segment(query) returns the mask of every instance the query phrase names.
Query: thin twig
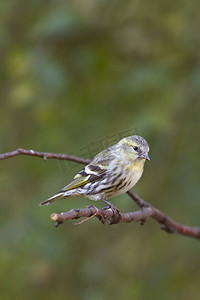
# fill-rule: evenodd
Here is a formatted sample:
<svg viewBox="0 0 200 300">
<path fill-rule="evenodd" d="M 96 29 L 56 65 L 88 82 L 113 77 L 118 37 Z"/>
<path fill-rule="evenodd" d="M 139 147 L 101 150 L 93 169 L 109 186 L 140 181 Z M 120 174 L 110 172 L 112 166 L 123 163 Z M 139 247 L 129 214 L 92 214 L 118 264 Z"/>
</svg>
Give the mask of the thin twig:
<svg viewBox="0 0 200 300">
<path fill-rule="evenodd" d="M 0 160 L 1 160 L 17 156 L 21 155 L 25 155 L 39 157 L 45 159 L 43 160 L 49 159 L 53 159 L 66 160 L 75 162 L 83 164 L 87 164 L 91 161 L 89 159 L 85 159 L 78 157 L 61 153 L 40 152 L 39 151 L 23 149 L 21 148 L 19 148 L 13 151 L 1 154 L 0 155 Z"/>
<path fill-rule="evenodd" d="M 200 227 L 192 227 L 180 224 L 176 222 L 168 216 L 147 202 L 146 202 L 131 190 L 126 193 L 135 201 L 135 203 L 142 209 L 138 211 L 125 213 L 121 213 L 117 216 L 113 216 L 112 210 L 99 209 L 95 207 L 91 206 L 87 208 L 83 209 L 73 209 L 67 212 L 59 214 L 55 213 L 51 214 L 51 219 L 56 222 L 56 226 L 68 220 L 77 219 L 83 217 L 89 218 L 94 215 L 96 217 L 104 224 L 107 219 L 111 220 L 109 224 L 116 224 L 122 222 L 129 222 L 138 221 L 143 224 L 151 217 L 161 224 L 161 229 L 162 229 L 169 233 L 175 233 L 194 238 L 200 239 Z M 20 155 L 26 155 L 40 157 L 44 159 L 56 159 L 72 161 L 83 164 L 91 163 L 89 159 L 85 159 L 74 156 L 58 153 L 41 152 L 32 150 L 28 150 L 20 148 L 17 150 L 2 154 L 0 154 L 0 160 L 9 158 Z"/>
</svg>

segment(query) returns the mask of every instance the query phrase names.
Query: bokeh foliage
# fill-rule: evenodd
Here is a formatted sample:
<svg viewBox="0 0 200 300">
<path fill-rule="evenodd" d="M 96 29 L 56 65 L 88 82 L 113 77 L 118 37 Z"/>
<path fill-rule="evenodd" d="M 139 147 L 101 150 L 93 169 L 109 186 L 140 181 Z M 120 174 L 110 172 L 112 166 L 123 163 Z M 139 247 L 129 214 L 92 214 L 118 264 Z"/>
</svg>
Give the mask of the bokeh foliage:
<svg viewBox="0 0 200 300">
<path fill-rule="evenodd" d="M 0 81 L 1 99 L 0 122 L 0 153 L 21 147 L 43 151 L 60 152 L 86 157 L 96 154 L 104 145 L 130 132 L 139 133 L 149 141 L 151 162 L 146 164 L 143 177 L 134 190 L 142 197 L 180 222 L 191 225 L 200 225 L 199 153 L 200 103 L 200 60 L 199 1 L 174 0 L 130 1 L 54 0 L 50 1 L 26 0 L 5 1 L 0 0 L 0 48 L 1 64 Z M 74 198 L 56 203 L 49 207 L 41 208 L 37 205 L 63 187 L 82 166 L 75 164 L 22 156 L 0 162 L 0 187 L 1 191 L 0 212 L 1 227 L 0 232 L 0 291 L 1 299 L 86 299 L 199 299 L 200 287 L 200 245 L 198 241 L 161 232 L 155 222 L 149 221 L 143 228 L 138 224 L 123 224 L 116 226 L 103 226 L 95 219 L 77 227 L 67 222 L 56 230 L 48 217 L 52 211 L 59 212 L 92 204 L 90 200 Z M 123 211 L 135 210 L 136 206 L 126 194 L 112 201 Z"/>
</svg>

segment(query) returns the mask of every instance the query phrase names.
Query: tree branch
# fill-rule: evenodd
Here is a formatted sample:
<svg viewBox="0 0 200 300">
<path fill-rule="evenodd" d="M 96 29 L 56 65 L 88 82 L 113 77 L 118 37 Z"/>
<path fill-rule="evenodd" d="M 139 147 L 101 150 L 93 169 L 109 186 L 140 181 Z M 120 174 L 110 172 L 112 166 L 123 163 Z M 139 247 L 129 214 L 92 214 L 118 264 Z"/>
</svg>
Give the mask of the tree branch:
<svg viewBox="0 0 200 300">
<path fill-rule="evenodd" d="M 90 161 L 89 159 L 85 159 L 74 156 L 68 155 L 61 153 L 40 152 L 38 151 L 30 150 L 19 148 L 13 151 L 1 154 L 0 155 L 0 160 L 1 160 L 17 156 L 21 155 L 25 155 L 39 157 L 45 159 L 43 160 L 49 159 L 53 159 L 66 160 L 75 162 L 83 164 L 87 164 L 91 162 Z"/>
<path fill-rule="evenodd" d="M 117 217 L 113 215 L 113 211 L 110 209 L 97 209 L 99 208 L 92 206 L 87 207 L 89 208 L 79 209 L 73 209 L 67 212 L 58 214 L 59 213 L 52 213 L 51 215 L 51 219 L 56 222 L 56 227 L 60 224 L 61 224 L 68 220 L 77 219 L 82 217 L 86 217 L 89 218 L 93 216 L 95 216 L 104 224 L 107 219 L 108 219 L 110 220 L 109 224 L 117 224 L 121 222 L 130 223 L 128 222 L 134 221 L 138 221 L 142 223 L 143 224 L 147 219 L 153 215 L 153 210 L 150 208 L 144 208 L 141 210 L 133 212 L 125 213 L 120 213 Z"/>
<path fill-rule="evenodd" d="M 195 238 L 200 239 L 200 227 L 193 227 L 182 225 L 176 222 L 172 219 L 157 209 L 150 205 L 145 207 L 138 211 L 125 213 L 120 213 L 116 219 L 111 209 L 105 210 L 92 206 L 84 209 L 73 209 L 64 213 L 52 213 L 50 217 L 52 221 L 56 222 L 56 227 L 66 221 L 76 219 L 83 217 L 89 218 L 93 216 L 97 217 L 100 221 L 104 224 L 107 219 L 110 219 L 109 225 L 116 224 L 122 222 L 126 223 L 133 222 L 140 222 L 142 226 L 151 216 L 153 218 L 161 224 L 161 229 L 165 230 L 168 233 L 175 233 Z"/>
<path fill-rule="evenodd" d="M 56 222 L 56 226 L 68 220 L 77 219 L 83 217 L 87 217 L 87 219 L 92 217 L 96 217 L 104 224 L 107 219 L 111 220 L 109 224 L 117 224 L 121 222 L 131 222 L 138 221 L 143 224 L 151 217 L 161 224 L 161 229 L 162 229 L 169 233 L 175 233 L 194 238 L 200 239 L 200 227 L 192 227 L 180 224 L 176 222 L 168 216 L 147 202 L 146 202 L 131 190 L 126 193 L 135 201 L 135 203 L 142 209 L 134 212 L 123 213 L 119 212 L 118 216 L 114 216 L 111 209 L 99 209 L 93 206 L 83 209 L 73 209 L 67 212 L 59 214 L 57 213 L 51 213 L 51 219 Z M 90 159 L 85 159 L 74 156 L 58 153 L 41 152 L 19 148 L 14 151 L 8 152 L 9 153 L 0 154 L 0 160 L 9 158 L 20 155 L 26 155 L 40 157 L 45 160 L 49 158 L 54 159 L 66 160 L 84 164 L 90 163 Z M 84 220 L 78 223 L 78 224 L 82 223 Z"/>
</svg>

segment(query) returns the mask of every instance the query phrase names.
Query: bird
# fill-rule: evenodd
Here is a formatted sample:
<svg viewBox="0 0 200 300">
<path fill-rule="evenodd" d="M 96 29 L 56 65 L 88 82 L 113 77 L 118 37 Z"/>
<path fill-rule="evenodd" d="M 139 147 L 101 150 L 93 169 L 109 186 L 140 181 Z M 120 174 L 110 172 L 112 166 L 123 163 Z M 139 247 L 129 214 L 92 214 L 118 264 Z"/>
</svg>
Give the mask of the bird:
<svg viewBox="0 0 200 300">
<path fill-rule="evenodd" d="M 118 210 L 108 199 L 114 196 L 120 195 L 130 190 L 138 181 L 142 175 L 145 161 L 150 159 L 148 154 L 149 150 L 149 146 L 146 140 L 142 136 L 134 135 L 121 139 L 118 143 L 107 148 L 102 151 L 95 156 L 90 163 L 75 176 L 72 181 L 54 195 L 40 204 L 41 206 L 49 204 L 60 199 L 67 198 L 71 196 L 80 196 L 88 198 L 91 200 L 100 200 L 104 202 L 109 206 L 104 208 L 111 208 L 114 214 Z"/>
</svg>

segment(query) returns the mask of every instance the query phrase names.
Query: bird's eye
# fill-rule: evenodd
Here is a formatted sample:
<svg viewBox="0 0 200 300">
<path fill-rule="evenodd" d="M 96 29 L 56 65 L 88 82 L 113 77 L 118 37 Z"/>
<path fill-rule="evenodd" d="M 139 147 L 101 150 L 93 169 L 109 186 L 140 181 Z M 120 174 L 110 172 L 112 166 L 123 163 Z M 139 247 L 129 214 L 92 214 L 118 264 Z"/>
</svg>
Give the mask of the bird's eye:
<svg viewBox="0 0 200 300">
<path fill-rule="evenodd" d="M 132 148 L 136 151 L 139 149 L 137 148 L 139 147 L 135 146 Z"/>
</svg>

